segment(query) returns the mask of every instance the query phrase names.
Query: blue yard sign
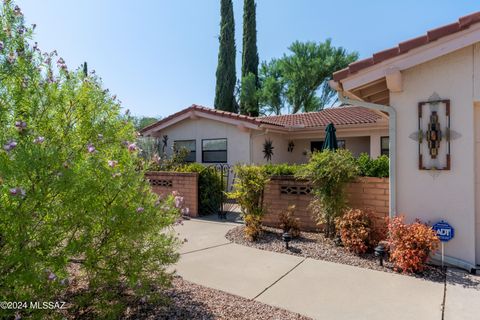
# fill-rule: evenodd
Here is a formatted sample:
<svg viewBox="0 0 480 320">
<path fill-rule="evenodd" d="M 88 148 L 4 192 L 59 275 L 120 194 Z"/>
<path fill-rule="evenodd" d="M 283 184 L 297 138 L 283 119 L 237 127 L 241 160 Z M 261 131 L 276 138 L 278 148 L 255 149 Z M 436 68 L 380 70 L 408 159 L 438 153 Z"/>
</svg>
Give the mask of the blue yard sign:
<svg viewBox="0 0 480 320">
<path fill-rule="evenodd" d="M 440 241 L 445 242 L 447 242 L 451 240 L 454 236 L 454 228 L 446 222 L 442 220 L 442 221 L 439 222 L 433 225 L 433 229 L 436 233 Z"/>
</svg>

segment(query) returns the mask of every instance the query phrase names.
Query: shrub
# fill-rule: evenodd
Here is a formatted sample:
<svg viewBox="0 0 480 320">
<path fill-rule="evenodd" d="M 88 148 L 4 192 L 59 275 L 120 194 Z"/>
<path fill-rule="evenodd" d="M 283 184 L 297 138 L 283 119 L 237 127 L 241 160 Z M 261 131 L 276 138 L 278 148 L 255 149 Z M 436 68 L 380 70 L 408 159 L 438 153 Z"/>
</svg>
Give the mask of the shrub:
<svg viewBox="0 0 480 320">
<path fill-rule="evenodd" d="M 360 170 L 360 175 L 365 176 L 374 177 L 378 177 L 380 178 L 389 176 L 389 159 L 387 155 L 383 155 L 375 159 L 371 159 L 369 155 L 365 153 L 363 153 L 357 158 L 357 162 Z"/>
<path fill-rule="evenodd" d="M 263 215 L 263 195 L 265 186 L 268 181 L 264 168 L 252 165 L 239 165 L 234 168 L 236 175 L 236 179 L 233 190 L 228 195 L 231 199 L 236 199 L 241 208 L 241 212 L 246 224 L 247 239 L 255 240 L 261 229 L 260 223 Z M 250 229 L 249 225 L 253 226 Z"/>
<path fill-rule="evenodd" d="M 394 263 L 396 271 L 401 271 L 405 273 L 411 273 L 423 271 L 429 256 L 430 252 L 437 249 L 439 244 L 438 238 L 434 230 L 429 226 L 417 220 L 412 224 L 405 224 L 403 216 L 399 216 L 392 219 L 388 225 L 389 236 L 387 242 L 390 249 L 390 260 Z"/>
<path fill-rule="evenodd" d="M 355 159 L 349 151 L 340 149 L 335 151 L 326 150 L 322 152 L 314 152 L 311 156 L 308 163 L 297 173 L 297 177 L 309 179 L 312 181 L 312 185 L 315 198 L 311 206 L 315 206 L 313 212 L 318 223 L 325 223 L 325 232 L 327 237 L 333 237 L 335 229 L 334 220 L 343 213 L 346 206 L 346 201 L 345 188 L 347 183 L 355 180 L 358 174 L 358 167 Z"/>
<path fill-rule="evenodd" d="M 295 175 L 297 172 L 302 166 L 303 165 L 291 164 L 283 163 L 281 164 L 265 164 L 263 167 L 265 171 L 265 173 L 269 176 L 273 176 L 278 175 L 276 176 L 289 175 Z"/>
<path fill-rule="evenodd" d="M 337 230 L 339 231 L 342 242 L 346 249 L 357 254 L 361 254 L 366 252 L 378 244 L 378 242 L 385 238 L 385 231 L 383 227 L 375 224 L 374 216 L 373 212 L 367 210 L 353 209 L 349 209 L 343 216 L 337 219 Z"/>
<path fill-rule="evenodd" d="M 247 215 L 244 217 L 245 227 L 244 231 L 245 235 L 245 238 L 250 241 L 255 241 L 262 232 L 261 221 L 262 223 L 261 216 L 262 215 L 258 215 L 250 214 L 251 215 Z"/>
<path fill-rule="evenodd" d="M 195 172 L 199 173 L 199 212 L 202 214 L 217 213 L 221 206 L 224 196 L 224 188 L 222 184 L 222 176 L 215 170 L 211 168 L 208 168 L 198 163 L 190 163 L 177 168 L 176 171 L 181 172 Z"/>
<path fill-rule="evenodd" d="M 119 318 L 124 298 L 140 299 L 148 294 L 152 300 L 156 297 L 151 287 L 168 285 L 170 275 L 165 268 L 179 258 L 175 250 L 177 239 L 165 229 L 178 219 L 179 210 L 173 206 L 172 196 L 159 202 L 144 178 L 135 142 L 136 134 L 132 123 L 120 114 L 120 103 L 104 89 L 99 78 L 86 70 L 71 71 L 55 53 L 43 54 L 33 45 L 31 28 L 26 26 L 20 10 L 10 1 L 3 1 L 0 8 L 0 221 L 0 301 L 59 301 L 72 287 L 69 280 L 78 280 L 79 274 L 91 298 L 84 300 L 78 291 L 78 299 L 72 299 L 74 309 L 82 307 L 95 313 L 91 318 Z M 60 317 L 56 310 L 19 310 L 20 316 L 36 318 Z M 13 318 L 16 310 L 0 310 L 0 318 Z M 71 269 L 78 269 L 79 273 L 73 273 Z"/>
<path fill-rule="evenodd" d="M 298 218 L 295 218 L 294 215 L 296 207 L 295 205 L 290 205 L 285 211 L 281 212 L 279 216 L 280 226 L 283 230 L 283 232 L 287 232 L 291 233 L 292 237 L 298 237 L 300 234 L 300 230 L 299 225 Z"/>
</svg>

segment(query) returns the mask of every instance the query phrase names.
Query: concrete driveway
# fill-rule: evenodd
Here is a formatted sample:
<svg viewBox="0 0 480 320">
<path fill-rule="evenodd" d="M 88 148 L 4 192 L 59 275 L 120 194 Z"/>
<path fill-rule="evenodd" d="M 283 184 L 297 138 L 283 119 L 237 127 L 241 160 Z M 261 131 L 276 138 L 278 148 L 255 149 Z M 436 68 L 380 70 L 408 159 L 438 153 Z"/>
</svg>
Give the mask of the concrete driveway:
<svg viewBox="0 0 480 320">
<path fill-rule="evenodd" d="M 226 231 L 238 225 L 233 218 L 226 222 L 221 222 L 212 217 L 187 221 L 174 229 L 187 241 L 181 249 L 181 257 L 175 268 L 184 279 L 195 283 L 279 307 L 305 315 L 315 319 L 424 319 L 480 319 L 480 277 L 469 275 L 459 270 L 448 270 L 446 282 L 433 282 L 396 274 L 382 272 L 334 263 L 261 250 L 231 243 L 225 237 Z"/>
</svg>

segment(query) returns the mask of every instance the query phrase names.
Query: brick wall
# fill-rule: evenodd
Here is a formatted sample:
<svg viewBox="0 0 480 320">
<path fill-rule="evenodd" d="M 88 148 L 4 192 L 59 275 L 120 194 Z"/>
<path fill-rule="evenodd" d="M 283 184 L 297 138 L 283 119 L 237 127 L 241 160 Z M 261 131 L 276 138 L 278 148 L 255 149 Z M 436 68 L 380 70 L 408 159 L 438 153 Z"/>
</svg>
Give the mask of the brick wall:
<svg viewBox="0 0 480 320">
<path fill-rule="evenodd" d="M 297 180 L 292 176 L 272 176 L 265 189 L 264 196 L 264 204 L 265 214 L 263 220 L 264 225 L 278 227 L 279 224 L 278 217 L 281 212 L 286 210 L 289 205 L 296 205 L 295 217 L 299 219 L 300 229 L 308 231 L 313 231 L 317 229 L 308 206 L 312 199 L 311 188 L 310 184 L 308 180 Z M 373 208 L 378 218 L 388 216 L 389 200 L 389 183 L 388 178 L 381 178 L 363 177 L 347 186 L 347 193 L 349 205 L 353 208 Z"/>
<path fill-rule="evenodd" d="M 160 195 L 164 195 L 172 193 L 173 191 L 177 191 L 184 199 L 184 206 L 189 208 L 189 216 L 196 217 L 199 215 L 198 210 L 198 173 L 163 172 L 149 172 L 145 174 L 150 183 L 154 192 Z"/>
</svg>

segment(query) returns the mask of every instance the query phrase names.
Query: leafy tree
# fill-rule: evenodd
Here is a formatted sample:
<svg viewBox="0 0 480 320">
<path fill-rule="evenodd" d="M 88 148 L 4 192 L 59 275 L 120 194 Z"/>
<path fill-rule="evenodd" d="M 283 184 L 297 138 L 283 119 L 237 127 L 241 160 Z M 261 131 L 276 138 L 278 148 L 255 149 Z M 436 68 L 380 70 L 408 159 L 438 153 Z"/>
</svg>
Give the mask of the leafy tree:
<svg viewBox="0 0 480 320">
<path fill-rule="evenodd" d="M 136 116 L 138 117 L 133 117 L 132 119 L 135 129 L 135 130 L 139 131 L 144 128 L 158 121 L 159 119 L 154 117 L 140 116 Z"/>
<path fill-rule="evenodd" d="M 235 63 L 236 49 L 234 35 L 235 32 L 233 8 L 232 0 L 221 0 L 221 12 L 220 33 L 219 42 L 220 42 L 216 75 L 216 88 L 214 105 L 215 109 L 233 112 L 238 112 L 238 107 L 234 95 L 236 83 L 236 74 Z"/>
<path fill-rule="evenodd" d="M 243 29 L 243 39 L 242 62 L 242 90 L 240 102 L 240 113 L 255 116 L 259 116 L 259 109 L 256 91 L 258 87 L 258 69 L 259 61 L 257 45 L 256 14 L 256 7 L 255 0 L 244 0 Z M 252 90 L 252 83 L 254 86 L 255 90 Z M 253 78 L 254 82 L 250 79 Z"/>
<path fill-rule="evenodd" d="M 263 62 L 261 66 L 259 75 L 260 87 L 258 94 L 259 103 L 263 114 L 269 115 L 271 114 L 280 115 L 285 107 L 285 86 L 279 66 L 278 60 L 272 59 L 269 63 Z"/>
<path fill-rule="evenodd" d="M 120 104 L 102 86 L 100 79 L 92 73 L 85 73 L 82 67 L 72 71 L 55 53 L 43 53 L 31 45 L 32 29 L 25 26 L 22 11 L 10 1 L 3 1 L 0 10 L 0 171 L 0 301 L 56 301 L 66 299 L 72 304 L 71 313 L 83 307 L 93 313 L 92 318 L 117 318 L 127 297 L 135 299 L 156 299 L 152 287 L 167 285 L 170 277 L 165 268 L 177 260 L 178 254 L 174 251 L 178 240 L 166 228 L 176 220 L 179 213 L 171 196 L 161 201 L 151 191 L 140 168 L 133 124 L 120 114 Z M 54 310 L 19 310 L 19 316 L 37 318 L 54 318 L 62 316 Z M 16 310 L 0 310 L 0 318 L 13 318 Z M 70 284 L 72 280 L 83 285 L 85 290 L 72 293 L 75 287 Z"/>
<path fill-rule="evenodd" d="M 261 100 L 264 106 L 274 110 L 278 109 L 278 97 L 281 97 L 285 103 L 289 105 L 291 113 L 315 111 L 321 110 L 332 101 L 335 93 L 329 86 L 328 82 L 331 78 L 333 72 L 343 68 L 358 58 L 357 52 L 349 53 L 342 47 L 337 48 L 331 45 L 331 40 L 329 39 L 322 43 L 307 42 L 303 43 L 298 41 L 294 42 L 289 48 L 291 55 L 285 55 L 280 59 L 272 61 L 262 67 L 262 78 L 264 78 L 264 85 L 267 81 L 271 82 L 268 88 L 262 87 L 262 97 L 276 97 L 273 101 L 266 99 Z"/>
</svg>

